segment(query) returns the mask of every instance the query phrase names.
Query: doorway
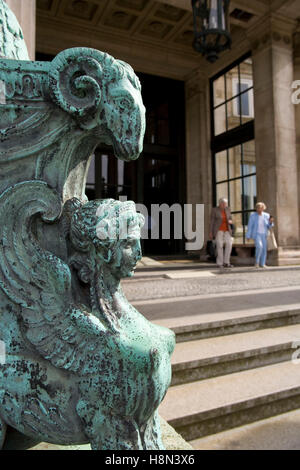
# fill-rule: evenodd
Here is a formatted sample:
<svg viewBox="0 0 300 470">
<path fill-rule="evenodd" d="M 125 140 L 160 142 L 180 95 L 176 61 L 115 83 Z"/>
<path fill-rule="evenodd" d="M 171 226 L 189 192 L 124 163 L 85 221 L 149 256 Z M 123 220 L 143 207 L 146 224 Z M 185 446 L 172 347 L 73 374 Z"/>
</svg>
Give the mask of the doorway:
<svg viewBox="0 0 300 470">
<path fill-rule="evenodd" d="M 175 202 L 183 205 L 186 201 L 185 168 L 185 119 L 184 96 L 184 82 L 148 75 L 138 74 L 142 85 L 142 97 L 147 110 L 146 117 L 146 130 L 143 153 L 137 161 L 125 162 L 116 159 L 111 148 L 105 147 L 98 148 L 92 161 L 87 181 L 86 193 L 89 199 L 100 198 L 111 198 L 118 199 L 121 195 L 145 205 L 150 216 L 152 204 L 167 204 L 171 207 Z M 184 240 L 174 240 L 171 229 L 171 239 L 143 240 L 143 251 L 145 255 L 171 255 L 184 253 Z"/>
</svg>

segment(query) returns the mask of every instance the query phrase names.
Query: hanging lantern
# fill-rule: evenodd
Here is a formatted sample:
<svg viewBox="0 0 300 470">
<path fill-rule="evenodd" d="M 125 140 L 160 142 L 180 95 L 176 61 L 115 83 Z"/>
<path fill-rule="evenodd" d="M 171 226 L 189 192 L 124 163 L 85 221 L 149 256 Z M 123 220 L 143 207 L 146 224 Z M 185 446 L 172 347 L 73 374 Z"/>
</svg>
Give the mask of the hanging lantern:
<svg viewBox="0 0 300 470">
<path fill-rule="evenodd" d="M 230 0 L 192 0 L 192 4 L 194 23 L 194 39 L 193 46 L 195 50 L 205 56 L 209 62 L 214 63 L 218 58 L 218 54 L 226 49 L 230 49 L 232 40 L 229 30 L 229 6 Z"/>
</svg>

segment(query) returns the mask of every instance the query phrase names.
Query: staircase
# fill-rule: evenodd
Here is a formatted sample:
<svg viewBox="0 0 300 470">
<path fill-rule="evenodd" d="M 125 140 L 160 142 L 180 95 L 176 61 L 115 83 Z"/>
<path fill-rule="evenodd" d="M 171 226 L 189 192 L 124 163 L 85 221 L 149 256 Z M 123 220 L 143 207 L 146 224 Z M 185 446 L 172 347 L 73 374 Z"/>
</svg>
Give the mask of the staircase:
<svg viewBox="0 0 300 470">
<path fill-rule="evenodd" d="M 277 415 L 300 407 L 300 365 L 292 363 L 292 355 L 300 346 L 300 303 L 275 307 L 262 307 L 240 311 L 230 310 L 220 313 L 211 313 L 189 316 L 187 322 L 181 317 L 156 322 L 173 328 L 177 338 L 177 343 L 172 360 L 173 374 L 172 384 L 160 408 L 160 413 L 188 442 L 199 438 Z M 184 300 L 181 307 L 184 313 Z M 197 306 L 201 309 L 201 300 Z"/>
</svg>

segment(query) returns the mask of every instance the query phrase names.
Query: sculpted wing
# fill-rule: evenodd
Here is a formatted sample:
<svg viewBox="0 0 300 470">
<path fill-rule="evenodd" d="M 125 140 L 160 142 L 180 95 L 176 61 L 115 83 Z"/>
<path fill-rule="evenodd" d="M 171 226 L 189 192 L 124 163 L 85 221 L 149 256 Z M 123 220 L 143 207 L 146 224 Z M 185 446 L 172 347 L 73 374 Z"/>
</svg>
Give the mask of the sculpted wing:
<svg viewBox="0 0 300 470">
<path fill-rule="evenodd" d="M 11 11 L 3 0 L 0 0 L 0 16 L 2 20 L 1 22 L 0 35 L 0 56 L 5 57 L 10 59 L 23 60 L 29 60 L 27 48 L 24 40 L 23 33 L 19 24 L 13 12 Z"/>
<path fill-rule="evenodd" d="M 26 337 L 43 357 L 51 362 L 54 366 L 83 374 L 88 373 L 93 367 L 95 360 L 99 361 L 96 352 L 108 331 L 97 317 L 72 304 L 71 289 L 71 274 L 68 265 L 51 253 L 43 249 L 40 245 L 37 238 L 38 222 L 53 223 L 59 218 L 61 211 L 61 203 L 59 197 L 46 183 L 39 181 L 27 181 L 16 185 L 6 190 L 0 197 L 0 287 L 5 293 L 9 299 L 20 306 L 21 315 Z"/>
</svg>

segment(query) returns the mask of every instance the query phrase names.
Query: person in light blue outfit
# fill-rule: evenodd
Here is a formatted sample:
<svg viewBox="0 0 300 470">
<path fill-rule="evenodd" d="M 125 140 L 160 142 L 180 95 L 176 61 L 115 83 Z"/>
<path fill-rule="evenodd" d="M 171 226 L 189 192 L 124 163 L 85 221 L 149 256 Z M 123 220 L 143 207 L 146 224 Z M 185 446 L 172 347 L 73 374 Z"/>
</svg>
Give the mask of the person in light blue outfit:
<svg viewBox="0 0 300 470">
<path fill-rule="evenodd" d="M 265 204 L 261 202 L 256 204 L 256 212 L 251 215 L 249 220 L 247 233 L 246 236 L 247 240 L 254 239 L 256 248 L 255 255 L 255 267 L 266 268 L 267 246 L 267 238 L 269 229 L 274 226 L 273 219 L 267 212 L 264 212 L 266 208 Z"/>
</svg>

